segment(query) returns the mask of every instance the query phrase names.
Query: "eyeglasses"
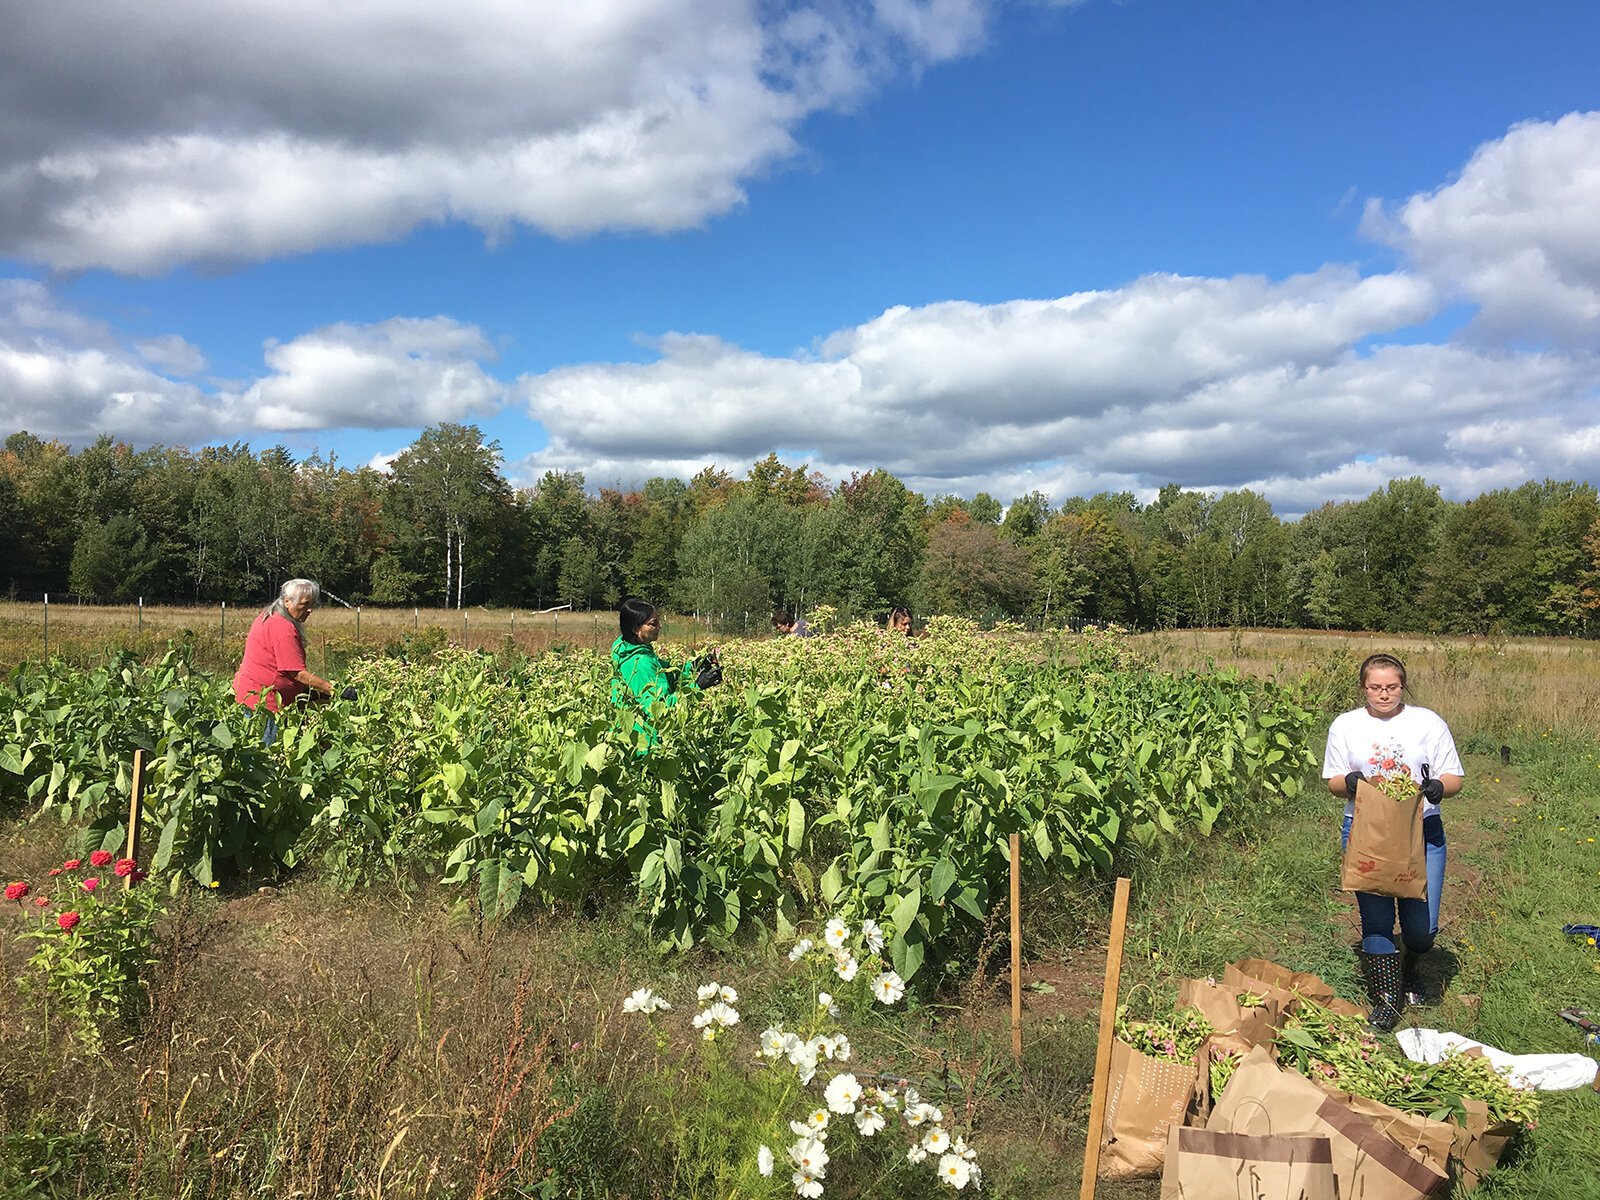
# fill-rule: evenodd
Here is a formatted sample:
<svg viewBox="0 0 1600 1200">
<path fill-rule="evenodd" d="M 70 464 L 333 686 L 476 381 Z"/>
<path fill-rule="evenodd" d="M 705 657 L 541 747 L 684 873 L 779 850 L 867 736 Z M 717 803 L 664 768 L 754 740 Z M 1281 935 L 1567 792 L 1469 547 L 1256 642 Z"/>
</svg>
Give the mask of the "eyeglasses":
<svg viewBox="0 0 1600 1200">
<path fill-rule="evenodd" d="M 1370 684 L 1364 685 L 1365 691 L 1371 694 L 1387 694 L 1401 691 L 1404 685 L 1397 683 L 1392 684 Z"/>
</svg>

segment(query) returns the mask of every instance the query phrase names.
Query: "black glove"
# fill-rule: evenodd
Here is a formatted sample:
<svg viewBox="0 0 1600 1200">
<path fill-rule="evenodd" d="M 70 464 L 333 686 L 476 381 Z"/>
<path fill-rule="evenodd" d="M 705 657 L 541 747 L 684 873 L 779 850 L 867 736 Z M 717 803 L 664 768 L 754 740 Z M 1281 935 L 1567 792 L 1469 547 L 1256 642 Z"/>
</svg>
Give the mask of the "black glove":
<svg viewBox="0 0 1600 1200">
<path fill-rule="evenodd" d="M 346 686 L 341 693 L 341 699 L 345 701 L 356 701 L 358 694 L 357 689 L 353 686 Z"/>
<path fill-rule="evenodd" d="M 709 664 L 700 666 L 695 678 L 696 686 L 701 689 L 707 689 L 720 683 L 723 678 L 723 672 L 720 664 L 713 660 Z"/>
<path fill-rule="evenodd" d="M 1421 794 L 1425 801 L 1437 805 L 1442 802 L 1444 795 L 1444 786 L 1441 780 L 1430 776 L 1430 764 L 1424 763 L 1422 767 L 1423 782 L 1420 788 Z"/>
<path fill-rule="evenodd" d="M 1358 784 L 1366 778 L 1362 772 L 1358 771 L 1351 771 L 1345 775 L 1345 789 L 1348 798 L 1354 799 L 1357 789 Z"/>
</svg>

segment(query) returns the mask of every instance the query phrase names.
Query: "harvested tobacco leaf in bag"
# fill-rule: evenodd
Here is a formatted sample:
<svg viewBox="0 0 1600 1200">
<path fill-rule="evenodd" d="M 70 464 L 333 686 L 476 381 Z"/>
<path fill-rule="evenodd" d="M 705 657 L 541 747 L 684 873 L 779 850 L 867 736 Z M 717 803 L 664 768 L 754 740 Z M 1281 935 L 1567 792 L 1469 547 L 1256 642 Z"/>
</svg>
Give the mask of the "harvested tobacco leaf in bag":
<svg viewBox="0 0 1600 1200">
<path fill-rule="evenodd" d="M 1312 1135 L 1258 1136 L 1175 1126 L 1170 1129 L 1160 1200 L 1337 1200 L 1328 1137 Z"/>
<path fill-rule="evenodd" d="M 1116 1038 L 1112 1047 L 1100 1170 L 1102 1175 L 1114 1178 L 1156 1174 L 1161 1168 L 1166 1151 L 1168 1127 L 1182 1124 L 1195 1086 L 1196 1072 L 1193 1059 L 1199 1046 L 1211 1032 L 1203 1017 L 1192 1009 L 1163 1020 L 1129 1021 L 1123 1008 L 1118 1010 Z"/>
<path fill-rule="evenodd" d="M 1196 1057 L 1197 1072 L 1194 1096 L 1190 1106 L 1190 1125 L 1203 1126 L 1217 1099 L 1225 1089 L 1228 1081 L 1254 1044 L 1234 1033 L 1220 1033 L 1213 1035 L 1203 1043 Z"/>
<path fill-rule="evenodd" d="M 1397 799 L 1365 779 L 1357 785 L 1351 831 L 1342 861 L 1341 886 L 1344 890 L 1408 899 L 1426 899 L 1426 858 L 1422 827 L 1424 800 L 1413 784 L 1409 799 Z"/>
</svg>

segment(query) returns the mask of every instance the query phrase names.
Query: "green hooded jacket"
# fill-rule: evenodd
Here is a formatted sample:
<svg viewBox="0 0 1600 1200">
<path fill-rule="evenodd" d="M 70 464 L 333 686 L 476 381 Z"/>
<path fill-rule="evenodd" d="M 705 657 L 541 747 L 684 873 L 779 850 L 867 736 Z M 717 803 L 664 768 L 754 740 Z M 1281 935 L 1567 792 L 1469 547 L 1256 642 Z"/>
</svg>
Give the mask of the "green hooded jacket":
<svg viewBox="0 0 1600 1200">
<path fill-rule="evenodd" d="M 620 637 L 612 644 L 611 655 L 614 671 L 611 689 L 611 702 L 620 710 L 634 714 L 633 729 L 645 733 L 651 746 L 658 742 L 658 733 L 651 719 L 652 707 L 658 700 L 666 707 L 674 707 L 681 691 L 698 689 L 694 681 L 694 664 L 688 661 L 674 671 L 657 654 L 651 644 L 635 643 Z"/>
</svg>

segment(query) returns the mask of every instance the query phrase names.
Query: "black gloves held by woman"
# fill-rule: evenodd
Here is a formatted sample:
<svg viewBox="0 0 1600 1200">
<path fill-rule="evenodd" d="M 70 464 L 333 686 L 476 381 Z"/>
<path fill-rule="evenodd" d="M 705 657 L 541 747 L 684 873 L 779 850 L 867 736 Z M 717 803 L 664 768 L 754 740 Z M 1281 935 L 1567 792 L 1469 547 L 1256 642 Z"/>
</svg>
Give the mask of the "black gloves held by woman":
<svg viewBox="0 0 1600 1200">
<path fill-rule="evenodd" d="M 705 689 L 719 684 L 723 678 L 723 671 L 716 651 L 712 650 L 692 663 L 696 670 L 695 683 L 698 688 Z"/>
<path fill-rule="evenodd" d="M 1345 775 L 1345 788 L 1347 797 L 1353 800 L 1356 794 L 1358 784 L 1366 778 L 1362 772 L 1358 771 L 1351 771 Z"/>
<path fill-rule="evenodd" d="M 1444 786 L 1441 780 L 1436 778 L 1428 778 L 1422 783 L 1420 789 L 1421 794 L 1427 802 L 1436 805 L 1440 803 L 1444 797 Z"/>
</svg>

